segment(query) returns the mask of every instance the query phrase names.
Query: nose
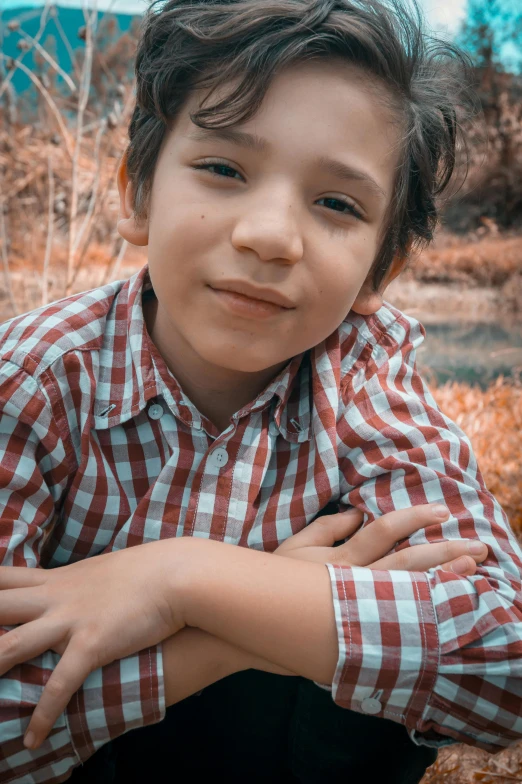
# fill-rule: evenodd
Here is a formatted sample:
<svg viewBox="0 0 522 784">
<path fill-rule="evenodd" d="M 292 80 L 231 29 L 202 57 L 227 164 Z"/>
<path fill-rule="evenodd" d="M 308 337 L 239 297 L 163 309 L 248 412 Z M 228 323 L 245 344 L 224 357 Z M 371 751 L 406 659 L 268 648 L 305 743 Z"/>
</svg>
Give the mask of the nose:
<svg viewBox="0 0 522 784">
<path fill-rule="evenodd" d="M 281 188 L 277 194 L 272 186 L 269 192 L 265 191 L 256 198 L 244 197 L 242 213 L 235 224 L 232 236 L 232 245 L 239 250 L 250 250 L 255 252 L 262 261 L 273 261 L 288 265 L 296 264 L 303 257 L 303 242 L 294 208 L 292 206 L 292 199 L 287 189 Z"/>
</svg>

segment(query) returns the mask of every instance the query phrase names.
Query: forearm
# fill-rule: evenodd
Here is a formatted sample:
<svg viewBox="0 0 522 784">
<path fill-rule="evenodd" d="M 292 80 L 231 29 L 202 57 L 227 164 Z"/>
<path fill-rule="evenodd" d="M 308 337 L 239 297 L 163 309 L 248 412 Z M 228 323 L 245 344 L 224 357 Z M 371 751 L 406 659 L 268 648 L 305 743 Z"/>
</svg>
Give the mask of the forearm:
<svg viewBox="0 0 522 784">
<path fill-rule="evenodd" d="M 186 624 L 198 628 L 306 678 L 328 684 L 332 682 L 338 656 L 338 644 L 329 574 L 325 565 L 291 559 L 208 540 L 192 541 L 186 538 L 172 590 L 181 591 Z"/>
<path fill-rule="evenodd" d="M 187 627 L 178 633 L 167 639 L 162 644 L 166 707 L 178 702 L 223 678 L 236 672 L 252 668 L 283 675 L 295 674 L 284 669 L 197 628 Z"/>
<path fill-rule="evenodd" d="M 233 673 L 247 668 L 246 661 L 246 654 L 233 646 L 199 629 L 188 627 L 162 642 L 166 707 L 184 699 L 211 684 Z"/>
</svg>

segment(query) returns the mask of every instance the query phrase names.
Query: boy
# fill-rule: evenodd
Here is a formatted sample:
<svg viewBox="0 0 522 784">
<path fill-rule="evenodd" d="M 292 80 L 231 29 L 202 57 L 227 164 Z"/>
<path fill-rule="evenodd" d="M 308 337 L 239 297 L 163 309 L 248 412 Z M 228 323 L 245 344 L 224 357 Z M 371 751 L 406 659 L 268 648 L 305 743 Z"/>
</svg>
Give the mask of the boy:
<svg viewBox="0 0 522 784">
<path fill-rule="evenodd" d="M 412 750 L 462 741 L 493 751 L 520 739 L 521 551 L 497 502 L 486 490 L 466 436 L 439 411 L 415 370 L 415 350 L 423 338 L 419 324 L 383 302 L 384 287 L 402 271 L 411 243 L 430 239 L 436 216 L 434 197 L 448 183 L 455 155 L 455 83 L 439 54 L 430 52 L 407 10 L 345 0 L 239 0 L 230 4 L 172 1 L 148 12 L 137 58 L 137 106 L 129 129 L 130 143 L 118 170 L 121 236 L 148 249 L 148 265 L 131 279 L 71 297 L 3 325 L 1 399 L 3 552 L 0 657 L 2 729 L 1 781 L 65 781 L 75 766 L 128 730 L 160 722 L 166 709 L 231 673 L 265 669 L 272 684 L 306 683 L 345 716 L 372 718 L 373 748 L 353 766 L 323 761 L 328 779 L 365 769 L 371 776 L 381 728 L 399 727 Z M 170 738 L 170 780 L 184 751 L 174 728 Z M 305 757 L 288 765 L 297 781 L 323 780 L 308 773 Z M 360 737 L 354 721 L 341 748 L 355 758 Z M 162 779 L 148 756 L 143 774 L 152 782 Z M 419 780 L 406 766 L 396 781 Z M 332 503 L 343 513 L 324 517 Z"/>
</svg>

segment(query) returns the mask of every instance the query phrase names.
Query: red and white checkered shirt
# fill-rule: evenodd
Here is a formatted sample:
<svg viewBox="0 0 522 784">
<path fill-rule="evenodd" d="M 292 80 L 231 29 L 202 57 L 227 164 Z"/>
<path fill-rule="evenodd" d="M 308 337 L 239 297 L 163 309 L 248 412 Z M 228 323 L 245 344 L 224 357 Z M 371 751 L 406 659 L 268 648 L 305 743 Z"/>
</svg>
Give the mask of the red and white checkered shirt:
<svg viewBox="0 0 522 784">
<path fill-rule="evenodd" d="M 313 520 L 330 503 L 364 510 L 366 526 L 386 512 L 428 502 L 444 502 L 452 512 L 449 521 L 415 533 L 402 546 L 460 538 L 478 538 L 489 546 L 489 557 L 472 578 L 437 569 L 416 573 L 330 566 L 339 642 L 339 660 L 332 687 L 333 700 L 342 707 L 383 716 L 404 724 L 415 742 L 438 746 L 460 740 L 494 752 L 522 737 L 522 553 L 497 502 L 486 490 L 467 437 L 439 410 L 415 368 L 415 351 L 424 338 L 420 324 L 387 304 L 371 317 L 350 314 L 328 339 L 293 359 L 256 399 L 235 414 L 231 425 L 221 433 L 188 400 L 145 331 L 141 296 L 151 291 L 146 267 L 130 279 L 64 299 L 0 325 L 0 550 L 2 565 L 56 567 L 98 554 L 168 537 L 197 535 L 269 552 Z M 91 673 L 39 750 L 26 750 L 21 741 L 33 709 L 59 656 L 50 651 L 10 670 L 0 681 L 0 782 L 62 782 L 99 747 L 130 729 L 160 721 L 165 712 L 160 644 Z"/>
</svg>

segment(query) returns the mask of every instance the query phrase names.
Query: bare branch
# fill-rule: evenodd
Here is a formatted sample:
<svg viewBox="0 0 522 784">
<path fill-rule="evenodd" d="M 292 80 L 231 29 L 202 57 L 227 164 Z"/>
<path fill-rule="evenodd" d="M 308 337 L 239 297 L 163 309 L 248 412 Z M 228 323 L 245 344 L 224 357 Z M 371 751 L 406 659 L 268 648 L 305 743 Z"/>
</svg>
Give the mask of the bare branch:
<svg viewBox="0 0 522 784">
<path fill-rule="evenodd" d="M 78 191 L 78 161 L 82 139 L 84 115 L 88 100 L 91 81 L 93 50 L 93 29 L 96 12 L 96 1 L 93 6 L 92 16 L 88 15 L 84 4 L 83 10 L 86 23 L 85 54 L 82 68 L 80 88 L 80 96 L 77 116 L 76 135 L 73 159 L 69 233 L 69 239 L 66 286 L 65 295 L 70 294 L 73 279 L 74 265 L 75 234 L 77 215 Z"/>
<path fill-rule="evenodd" d="M 42 36 L 47 23 L 47 18 L 49 11 L 49 5 L 47 2 L 41 14 L 40 21 L 40 26 L 38 32 L 32 41 L 38 42 Z M 15 70 L 14 68 L 12 71 L 8 72 L 7 76 L 0 87 L 0 98 L 6 88 L 14 76 Z M 25 55 L 34 47 L 28 46 L 30 47 L 20 54 L 19 58 L 15 61 L 15 65 L 19 66 L 23 65 L 21 61 Z"/>
<path fill-rule="evenodd" d="M 96 134 L 94 156 L 96 166 L 93 181 L 91 188 L 91 196 L 88 208 L 81 227 L 75 240 L 73 250 L 73 256 L 75 256 L 79 246 L 94 210 L 99 187 L 101 171 L 100 158 L 99 154 L 100 148 L 100 144 L 103 133 L 107 126 L 107 121 L 103 118 L 99 125 L 97 136 Z"/>
<path fill-rule="evenodd" d="M 49 185 L 48 206 L 48 226 L 45 252 L 42 276 L 42 305 L 48 304 L 48 272 L 53 240 L 54 212 L 54 194 L 55 190 L 54 183 L 54 174 L 52 164 L 51 156 L 47 155 L 48 165 L 48 181 Z"/>
<path fill-rule="evenodd" d="M 23 38 L 33 44 L 33 45 L 41 55 L 54 69 L 64 80 L 68 85 L 73 93 L 76 93 L 77 88 L 73 81 L 69 76 L 59 65 L 54 58 L 51 57 L 48 53 L 35 39 L 20 28 L 18 32 Z"/>
<path fill-rule="evenodd" d="M 5 201 L 0 197 L 0 235 L 2 246 L 2 260 L 6 290 L 13 314 L 16 316 L 18 314 L 18 310 L 13 293 L 11 282 L 11 275 L 7 252 L 7 235 L 5 223 L 4 208 Z"/>
<path fill-rule="evenodd" d="M 56 120 L 61 132 L 70 158 L 72 158 L 72 152 L 70 147 L 69 134 L 63 122 L 55 102 L 49 93 L 38 78 L 22 63 L 18 60 L 18 66 L 30 79 L 41 93 L 48 104 Z M 6 59 L 6 55 L 0 52 L 0 57 Z"/>
<path fill-rule="evenodd" d="M 123 240 L 118 254 L 112 265 L 108 266 L 105 274 L 103 279 L 102 286 L 109 282 L 116 280 L 119 273 L 120 266 L 128 246 L 128 242 L 125 240 Z"/>
</svg>

